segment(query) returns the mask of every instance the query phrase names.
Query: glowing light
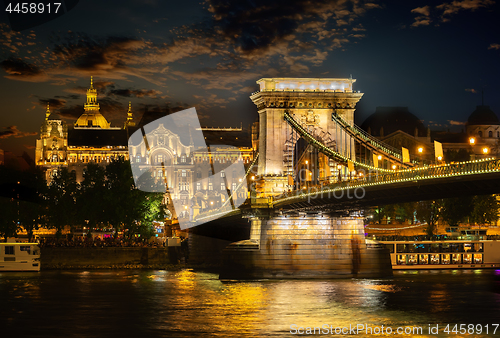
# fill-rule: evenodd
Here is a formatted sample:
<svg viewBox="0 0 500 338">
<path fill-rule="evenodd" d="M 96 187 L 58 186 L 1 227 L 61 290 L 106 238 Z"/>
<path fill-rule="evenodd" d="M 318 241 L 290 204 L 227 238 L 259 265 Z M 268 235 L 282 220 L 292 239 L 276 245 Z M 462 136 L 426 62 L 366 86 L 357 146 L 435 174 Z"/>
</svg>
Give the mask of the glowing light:
<svg viewBox="0 0 500 338">
<path fill-rule="evenodd" d="M 378 160 L 382 160 L 382 156 L 380 155 L 378 155 Z"/>
<path fill-rule="evenodd" d="M 396 169 L 396 165 L 392 165 L 392 169 L 395 170 Z"/>
<path fill-rule="evenodd" d="M 423 147 L 419 147 L 418 150 L 419 153 L 422 153 L 423 151 Z"/>
<path fill-rule="evenodd" d="M 442 156 L 438 156 L 437 158 L 440 162 L 442 160 Z"/>
<path fill-rule="evenodd" d="M 254 180 L 255 180 L 255 176 L 252 176 L 251 179 Z"/>
<path fill-rule="evenodd" d="M 488 154 L 489 150 L 487 147 L 486 147 L 482 149 L 483 153 L 484 154 Z"/>
<path fill-rule="evenodd" d="M 475 144 L 475 139 L 476 138 L 472 137 L 470 139 L 469 137 L 469 142 L 471 145 Z"/>
<path fill-rule="evenodd" d="M 308 164 L 308 160 L 306 160 L 305 162 L 306 166 Z"/>
</svg>

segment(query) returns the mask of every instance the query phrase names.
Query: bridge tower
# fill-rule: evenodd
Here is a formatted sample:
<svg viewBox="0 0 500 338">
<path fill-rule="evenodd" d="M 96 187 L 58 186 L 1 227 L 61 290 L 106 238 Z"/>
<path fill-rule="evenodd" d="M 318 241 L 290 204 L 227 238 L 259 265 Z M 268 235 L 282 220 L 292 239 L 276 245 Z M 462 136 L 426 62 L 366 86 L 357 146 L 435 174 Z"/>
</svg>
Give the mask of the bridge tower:
<svg viewBox="0 0 500 338">
<path fill-rule="evenodd" d="M 356 104 L 364 94 L 353 91 L 352 86 L 356 80 L 349 78 L 262 78 L 256 82 L 260 87 L 259 91 L 253 93 L 250 97 L 258 109 L 259 117 L 259 151 L 258 174 L 262 189 L 261 194 L 266 195 L 274 195 L 279 194 L 286 190 L 291 181 L 299 179 L 296 168 L 298 157 L 296 147 L 300 138 L 296 137 L 284 117 L 285 111 L 289 114 L 318 139 L 350 159 L 355 158 L 354 141 L 332 118 L 333 111 L 350 125 L 354 125 L 354 112 Z M 327 176 L 332 175 L 338 164 L 328 161 L 324 155 L 317 169 L 321 169 L 322 175 Z"/>
</svg>

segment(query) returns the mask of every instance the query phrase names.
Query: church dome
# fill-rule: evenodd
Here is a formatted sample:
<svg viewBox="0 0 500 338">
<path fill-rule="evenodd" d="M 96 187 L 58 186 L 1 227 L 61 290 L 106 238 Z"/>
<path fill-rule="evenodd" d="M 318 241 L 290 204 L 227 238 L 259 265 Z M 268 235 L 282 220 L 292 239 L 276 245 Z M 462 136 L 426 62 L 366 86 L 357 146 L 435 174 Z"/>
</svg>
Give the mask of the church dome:
<svg viewBox="0 0 500 338">
<path fill-rule="evenodd" d="M 377 107 L 375 113 L 371 115 L 361 124 L 361 128 L 370 133 L 371 135 L 379 137 L 386 136 L 398 130 L 403 131 L 412 136 L 424 137 L 427 135 L 427 131 L 422 121 L 413 114 L 409 112 L 408 107 Z"/>
<path fill-rule="evenodd" d="M 476 110 L 469 116 L 468 121 L 468 125 L 499 125 L 500 123 L 500 122 L 496 114 L 491 110 L 489 106 L 481 105 L 477 106 Z"/>
<path fill-rule="evenodd" d="M 97 90 L 93 86 L 93 77 L 91 77 L 91 82 L 90 87 L 87 91 L 87 101 L 84 105 L 85 112 L 79 117 L 74 126 L 82 128 L 99 128 L 106 129 L 110 128 L 110 124 L 105 118 L 99 111 L 99 105 L 97 102 Z"/>
<path fill-rule="evenodd" d="M 110 128 L 110 124 L 109 123 L 103 115 L 99 113 L 93 113 L 89 114 L 87 113 L 83 113 L 78 119 L 75 124 L 75 127 L 80 127 L 99 128 L 106 129 Z"/>
</svg>

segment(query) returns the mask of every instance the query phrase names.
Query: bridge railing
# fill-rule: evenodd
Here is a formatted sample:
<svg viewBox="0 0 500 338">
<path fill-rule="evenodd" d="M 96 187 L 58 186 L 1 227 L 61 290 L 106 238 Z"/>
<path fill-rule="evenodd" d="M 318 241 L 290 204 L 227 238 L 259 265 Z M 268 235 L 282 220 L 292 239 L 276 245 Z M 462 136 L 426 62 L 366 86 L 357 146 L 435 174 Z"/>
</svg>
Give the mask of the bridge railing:
<svg viewBox="0 0 500 338">
<path fill-rule="evenodd" d="M 350 161 L 355 165 L 359 167 L 363 167 L 371 170 L 387 172 L 393 172 L 393 170 L 386 169 L 382 168 L 377 168 L 368 164 L 358 161 L 351 159 L 332 149 L 328 147 L 324 144 L 318 140 L 312 135 L 287 112 L 285 110 L 284 118 L 306 141 L 328 157 L 332 158 L 341 163 L 347 164 L 348 161 Z"/>
<path fill-rule="evenodd" d="M 493 159 L 485 159 L 434 166 L 422 167 L 402 170 L 390 173 L 375 173 L 362 177 L 358 177 L 340 182 L 328 184 L 310 186 L 306 189 L 296 190 L 274 197 L 274 203 L 278 203 L 326 193 L 349 189 L 355 189 L 359 187 L 366 187 L 375 185 L 388 184 L 409 181 L 415 181 L 427 179 L 469 175 L 493 172 L 500 172 L 500 159 Z"/>
</svg>

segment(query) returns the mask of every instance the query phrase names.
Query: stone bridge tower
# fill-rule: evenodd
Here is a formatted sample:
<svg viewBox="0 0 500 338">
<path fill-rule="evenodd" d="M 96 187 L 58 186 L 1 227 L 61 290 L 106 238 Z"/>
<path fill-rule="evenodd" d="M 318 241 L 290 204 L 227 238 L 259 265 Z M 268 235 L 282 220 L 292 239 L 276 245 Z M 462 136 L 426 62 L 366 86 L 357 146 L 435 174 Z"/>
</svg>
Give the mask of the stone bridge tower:
<svg viewBox="0 0 500 338">
<path fill-rule="evenodd" d="M 284 118 L 284 113 L 286 109 L 292 117 L 317 138 L 329 147 L 333 147 L 348 158 L 355 159 L 354 142 L 332 119 L 332 113 L 335 112 L 347 122 L 352 125 L 354 121 L 354 112 L 356 104 L 361 98 L 363 94 L 352 90 L 353 79 L 337 78 L 325 79 L 303 78 L 262 78 L 256 82 L 260 87 L 259 91 L 253 93 L 250 97 L 258 109 L 259 117 L 259 152 L 258 177 L 265 182 L 262 186 L 267 195 L 278 194 L 285 190 L 293 173 L 293 162 L 289 158 L 297 140 L 293 138 L 292 130 Z M 336 166 L 336 164 L 329 162 L 326 169 L 330 166 Z"/>
</svg>

